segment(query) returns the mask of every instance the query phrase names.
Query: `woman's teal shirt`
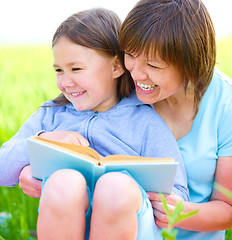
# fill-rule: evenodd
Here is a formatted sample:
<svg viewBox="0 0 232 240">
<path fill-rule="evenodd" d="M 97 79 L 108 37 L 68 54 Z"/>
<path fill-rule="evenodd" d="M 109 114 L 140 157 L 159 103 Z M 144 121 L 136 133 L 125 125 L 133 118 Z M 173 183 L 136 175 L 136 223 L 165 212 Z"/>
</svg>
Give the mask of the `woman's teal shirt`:
<svg viewBox="0 0 232 240">
<path fill-rule="evenodd" d="M 218 158 L 222 156 L 232 156 L 232 80 L 227 76 L 217 69 L 216 68 L 211 82 L 207 90 L 202 99 L 198 113 L 194 120 L 191 131 L 184 137 L 177 141 L 182 154 L 186 169 L 191 202 L 201 203 L 209 201 L 213 189 L 215 172 Z M 225 233 L 224 231 L 212 232 L 196 232 L 186 231 L 178 229 L 178 240 L 182 239 L 191 240 L 201 239 L 202 240 L 219 240 L 224 239 Z"/>
</svg>

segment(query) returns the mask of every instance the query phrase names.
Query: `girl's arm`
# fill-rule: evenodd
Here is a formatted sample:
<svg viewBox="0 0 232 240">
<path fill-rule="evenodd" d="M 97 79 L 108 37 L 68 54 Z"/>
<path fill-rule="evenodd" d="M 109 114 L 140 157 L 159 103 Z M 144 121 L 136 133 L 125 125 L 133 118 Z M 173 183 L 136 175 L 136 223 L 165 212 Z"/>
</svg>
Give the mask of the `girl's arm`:
<svg viewBox="0 0 232 240">
<path fill-rule="evenodd" d="M 198 209 L 199 211 L 197 214 L 177 224 L 177 227 L 187 230 L 198 231 L 212 231 L 223 230 L 228 229 L 232 227 L 232 199 L 230 199 L 221 193 L 214 189 L 210 201 L 205 203 L 198 203 L 184 202 L 185 212 L 189 212 Z M 232 156 L 227 157 L 219 157 L 216 170 L 215 177 L 215 182 L 232 191 Z M 156 224 L 161 227 L 167 227 L 167 217 L 163 209 L 159 194 L 155 193 L 149 193 L 152 204 L 154 209 L 154 213 L 156 220 Z M 179 197 L 174 194 L 170 195 L 166 195 L 170 211 L 174 211 L 173 210 L 176 204 L 179 200 Z"/>
<path fill-rule="evenodd" d="M 2 145 L 0 149 L 0 177 L 1 175 L 0 182 L 0 186 L 5 186 L 10 187 L 16 185 L 19 181 L 19 177 L 20 173 L 25 166 L 29 164 L 29 160 L 27 146 L 27 139 L 31 136 L 35 135 L 42 130 L 43 130 L 42 121 L 44 117 L 45 113 L 45 108 L 41 108 L 30 116 L 13 137 Z"/>
<path fill-rule="evenodd" d="M 21 170 L 19 178 L 19 186 L 25 194 L 29 195 L 31 197 L 40 197 L 41 193 L 42 181 L 36 179 L 32 177 L 31 169 L 30 165 L 27 165 Z M 51 132 L 45 132 L 40 134 L 40 138 L 41 137 L 52 140 L 57 141 L 74 144 L 78 145 L 89 146 L 88 142 L 83 136 L 76 132 L 72 131 L 55 131 Z"/>
<path fill-rule="evenodd" d="M 189 192 L 187 186 L 187 178 L 184 163 L 182 158 L 181 153 L 175 138 L 172 132 L 168 126 L 160 116 L 154 111 L 154 118 L 150 117 L 150 123 L 147 128 L 147 130 L 144 135 L 143 142 L 144 146 L 143 147 L 143 155 L 141 156 L 149 157 L 168 158 L 166 157 L 173 158 L 178 164 L 177 171 L 173 188 L 173 192 L 186 201 L 189 201 Z"/>
<path fill-rule="evenodd" d="M 51 140 L 56 141 L 73 144 L 85 146 L 89 146 L 89 143 L 87 139 L 85 138 L 80 134 L 74 131 L 55 131 L 51 132 L 44 132 L 39 135 L 41 137 Z"/>
</svg>

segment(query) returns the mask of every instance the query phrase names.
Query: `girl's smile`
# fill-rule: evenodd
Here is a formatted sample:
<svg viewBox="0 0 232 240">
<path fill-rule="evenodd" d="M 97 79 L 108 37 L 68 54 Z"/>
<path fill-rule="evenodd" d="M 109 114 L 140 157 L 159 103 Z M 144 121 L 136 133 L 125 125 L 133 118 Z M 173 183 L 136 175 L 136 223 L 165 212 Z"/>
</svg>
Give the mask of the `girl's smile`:
<svg viewBox="0 0 232 240">
<path fill-rule="evenodd" d="M 69 94 L 74 98 L 78 97 L 84 94 L 85 92 L 86 94 L 86 91 L 83 91 L 79 92 L 74 92 Z"/>
<path fill-rule="evenodd" d="M 114 106 L 118 103 L 117 82 L 117 78 L 124 72 L 120 66 L 115 66 L 115 57 L 107 55 L 102 52 L 74 43 L 66 37 L 61 37 L 53 47 L 54 61 L 54 68 L 57 74 L 57 85 L 67 99 L 72 103 L 76 110 L 84 111 L 82 110 L 102 111 L 106 111 Z"/>
</svg>

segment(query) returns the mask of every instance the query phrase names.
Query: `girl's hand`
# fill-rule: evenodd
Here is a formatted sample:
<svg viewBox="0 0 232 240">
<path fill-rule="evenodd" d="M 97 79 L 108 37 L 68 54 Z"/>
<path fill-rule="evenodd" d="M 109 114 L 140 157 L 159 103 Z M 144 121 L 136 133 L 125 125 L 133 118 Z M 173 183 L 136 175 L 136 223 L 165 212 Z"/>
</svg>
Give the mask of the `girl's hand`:
<svg viewBox="0 0 232 240">
<path fill-rule="evenodd" d="M 31 169 L 30 165 L 26 165 L 22 170 L 19 177 L 19 186 L 25 194 L 29 195 L 28 196 L 37 198 L 41 196 L 41 193 L 42 181 L 36 179 L 32 177 Z"/>
<path fill-rule="evenodd" d="M 41 196 L 41 193 L 42 181 L 36 179 L 32 177 L 31 169 L 30 165 L 26 165 L 22 170 L 19 177 L 19 186 L 25 194 L 26 194 L 31 197 L 36 197 L 36 198 Z M 55 131 L 51 132 L 45 132 L 40 134 L 41 137 L 51 140 L 67 143 L 86 146 L 89 146 L 89 142 L 82 136 L 78 133 L 73 131 Z"/>
<path fill-rule="evenodd" d="M 166 214 L 163 208 L 161 199 L 159 193 L 149 192 L 148 191 L 149 198 L 152 204 L 156 225 L 162 228 L 167 228 L 168 226 L 168 219 Z M 167 201 L 168 206 L 171 213 L 172 213 L 177 203 L 183 199 L 174 193 L 170 194 L 171 195 L 163 194 L 163 195 Z"/>
<path fill-rule="evenodd" d="M 78 132 L 72 131 L 55 131 L 51 132 L 45 132 L 40 134 L 39 136 L 43 138 L 45 138 L 51 140 L 58 141 L 60 142 L 73 144 L 85 146 L 89 146 L 89 142 L 80 134 Z"/>
</svg>

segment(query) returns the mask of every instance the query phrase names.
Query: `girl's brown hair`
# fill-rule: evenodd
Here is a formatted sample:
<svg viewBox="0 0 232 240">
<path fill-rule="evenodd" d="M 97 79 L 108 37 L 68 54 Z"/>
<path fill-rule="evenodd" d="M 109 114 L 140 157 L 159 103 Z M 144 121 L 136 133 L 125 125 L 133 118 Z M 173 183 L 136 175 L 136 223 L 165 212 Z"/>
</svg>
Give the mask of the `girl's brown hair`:
<svg viewBox="0 0 232 240">
<path fill-rule="evenodd" d="M 119 36 L 119 44 L 122 49 L 137 55 L 143 53 L 148 57 L 152 55 L 155 56 L 157 52 L 163 61 L 169 64 L 173 65 L 181 74 L 183 78 L 183 83 L 185 90 L 190 82 L 194 89 L 194 99 L 195 115 L 197 113 L 201 99 L 211 81 L 216 61 L 216 55 L 215 32 L 209 13 L 201 0 L 140 0 L 127 16 L 122 25 Z"/>
<path fill-rule="evenodd" d="M 112 11 L 102 8 L 92 9 L 83 11 L 72 15 L 63 22 L 58 28 L 55 33 L 53 37 L 52 44 L 52 48 L 61 37 L 65 37 L 77 44 L 96 50 L 100 51 L 105 54 L 112 56 L 117 56 L 124 70 L 124 74 L 118 78 L 118 94 L 119 98 L 125 97 L 129 97 L 130 94 L 134 87 L 133 81 L 129 73 L 125 68 L 124 63 L 123 52 L 120 50 L 118 42 L 118 37 L 121 24 L 120 20 L 116 14 Z M 69 102 L 62 93 L 58 97 L 53 100 L 57 105 L 63 105 L 69 103 Z"/>
</svg>

